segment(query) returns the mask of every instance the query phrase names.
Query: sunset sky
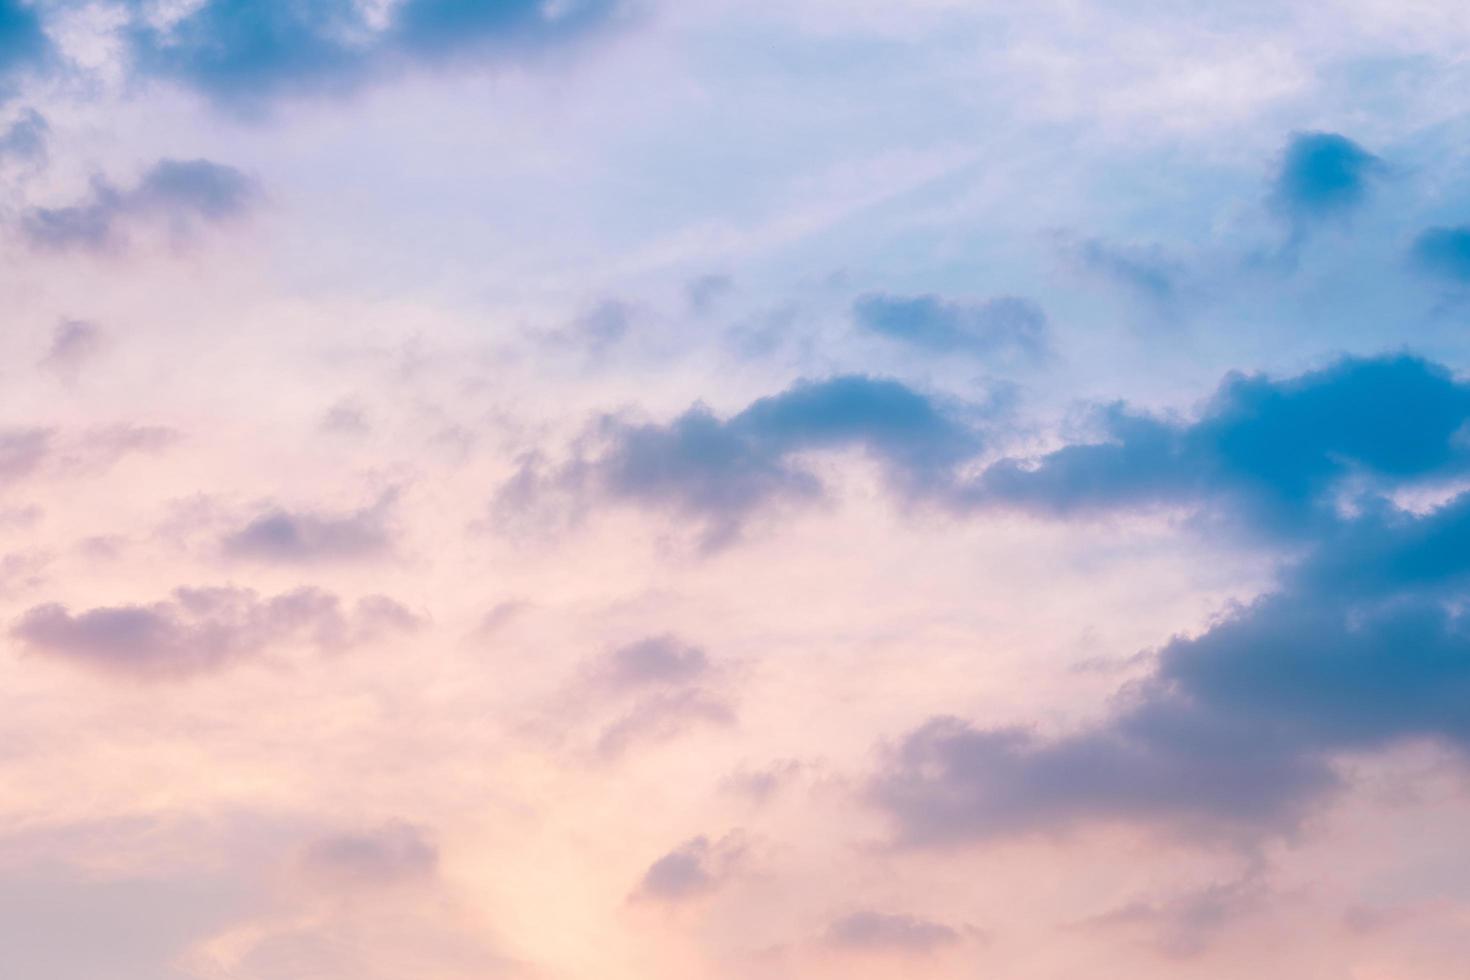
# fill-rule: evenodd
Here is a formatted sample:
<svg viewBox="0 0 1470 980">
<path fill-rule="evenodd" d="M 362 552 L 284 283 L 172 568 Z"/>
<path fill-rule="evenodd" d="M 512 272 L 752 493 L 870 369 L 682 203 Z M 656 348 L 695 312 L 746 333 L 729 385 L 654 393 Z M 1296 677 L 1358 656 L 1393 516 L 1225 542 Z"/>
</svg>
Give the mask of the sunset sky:
<svg viewBox="0 0 1470 980">
<path fill-rule="evenodd" d="M 0 0 L 0 980 L 1464 980 L 1470 958 L 1470 11 L 1463 0 L 781 0 Z"/>
</svg>

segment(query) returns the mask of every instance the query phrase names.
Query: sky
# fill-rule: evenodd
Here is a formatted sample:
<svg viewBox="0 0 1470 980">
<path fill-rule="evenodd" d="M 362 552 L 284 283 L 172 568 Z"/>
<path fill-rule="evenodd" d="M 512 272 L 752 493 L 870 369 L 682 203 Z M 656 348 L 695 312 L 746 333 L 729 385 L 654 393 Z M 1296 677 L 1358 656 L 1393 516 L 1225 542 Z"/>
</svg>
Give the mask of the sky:
<svg viewBox="0 0 1470 980">
<path fill-rule="evenodd" d="M 278 0 L 0 0 L 0 805 L 0 975 L 45 980 L 1112 980 L 1452 980 L 1470 963 L 1470 18 L 1449 0 L 1033 0 Z"/>
</svg>

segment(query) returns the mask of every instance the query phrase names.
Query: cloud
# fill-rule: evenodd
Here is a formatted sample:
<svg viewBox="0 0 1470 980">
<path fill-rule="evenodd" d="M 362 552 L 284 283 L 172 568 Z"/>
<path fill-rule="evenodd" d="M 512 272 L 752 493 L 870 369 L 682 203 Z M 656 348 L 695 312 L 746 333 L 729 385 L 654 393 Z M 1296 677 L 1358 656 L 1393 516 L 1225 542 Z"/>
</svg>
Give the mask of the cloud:
<svg viewBox="0 0 1470 980">
<path fill-rule="evenodd" d="M 334 514 L 311 511 L 290 511 L 276 507 L 256 517 L 239 529 L 226 535 L 220 544 L 227 557 L 285 564 L 357 560 L 381 555 L 391 550 L 392 540 L 389 517 L 395 496 L 389 493 L 371 506 L 346 514 Z"/>
<path fill-rule="evenodd" d="M 908 844 L 933 846 L 1095 822 L 1149 822 L 1189 834 L 1248 836 L 1291 832 L 1316 803 L 1341 784 L 1336 762 L 1344 756 L 1426 739 L 1461 753 L 1470 752 L 1470 725 L 1462 709 L 1470 695 L 1470 621 L 1464 607 L 1470 548 L 1470 494 L 1462 494 L 1425 513 L 1408 512 L 1392 503 L 1392 492 L 1421 478 L 1463 472 L 1463 427 L 1470 408 L 1464 387 L 1435 365 L 1406 358 L 1351 361 L 1283 383 L 1240 377 L 1227 382 L 1198 423 L 1170 425 L 1168 437 L 1127 435 L 1110 448 L 1052 454 L 1033 471 L 1005 469 L 1010 500 L 1033 497 L 1055 512 L 1074 512 L 1087 504 L 1120 509 L 1189 496 L 1238 502 L 1295 555 L 1275 588 L 1251 603 L 1231 608 L 1199 635 L 1175 637 L 1156 652 L 1152 674 L 1120 692 L 1110 718 L 1077 731 L 1047 736 L 1024 729 L 986 729 L 955 718 L 932 719 L 890 748 L 869 790 Z M 1337 482 L 1368 474 L 1349 510 L 1326 506 Z"/>
<path fill-rule="evenodd" d="M 495 63 L 570 40 L 608 21 L 615 4 L 601 0 L 552 5 L 536 0 L 404 0 L 387 9 L 386 19 L 353 0 L 263 4 L 248 0 L 208 0 L 166 24 L 138 18 L 127 31 L 134 61 L 140 73 L 188 85 L 224 106 L 255 112 L 279 97 L 345 93 L 402 70 L 459 61 Z"/>
<path fill-rule="evenodd" d="M 50 129 L 45 117 L 33 109 L 25 109 L 0 135 L 0 160 L 9 159 L 32 165 L 42 163 L 46 158 Z"/>
<path fill-rule="evenodd" d="M 913 953 L 927 953 L 959 941 L 960 935 L 956 930 L 941 923 L 909 915 L 892 914 L 863 910 L 839 918 L 829 926 L 826 937 L 829 944 L 844 949 L 867 951 L 891 951 Z"/>
<path fill-rule="evenodd" d="M 164 159 L 152 166 L 131 189 L 119 189 L 100 178 L 94 178 L 90 195 L 76 204 L 53 208 L 33 207 L 22 213 L 21 230 L 31 246 L 46 250 L 78 249 L 101 252 L 121 247 L 127 239 L 123 226 L 160 221 L 175 237 L 193 235 L 201 226 L 219 224 L 245 214 L 254 203 L 258 192 L 254 181 L 233 167 L 201 159 L 183 161 Z"/>
<path fill-rule="evenodd" d="M 1278 212 L 1298 226 L 1331 218 L 1343 217 L 1355 210 L 1366 200 L 1373 179 L 1382 175 L 1387 169 L 1381 160 L 1352 141 L 1338 134 L 1322 132 L 1304 132 L 1293 135 L 1284 153 L 1280 169 L 1273 184 L 1271 203 Z"/>
<path fill-rule="evenodd" d="M 1436 227 L 1427 229 L 1416 238 L 1411 249 L 1411 257 L 1420 268 L 1435 275 L 1461 283 L 1470 283 L 1470 227 Z"/>
<path fill-rule="evenodd" d="M 84 364 L 94 358 L 102 346 L 103 333 L 100 327 L 88 321 L 68 319 L 57 324 L 52 333 L 50 344 L 37 366 L 73 380 Z"/>
<path fill-rule="evenodd" d="M 1093 730 L 1049 739 L 1021 729 L 981 729 L 955 718 L 935 718 L 910 734 L 889 754 L 871 786 L 871 798 L 894 820 L 901 845 L 937 848 L 1027 833 L 1052 832 L 1084 823 L 1143 823 L 1177 828 L 1189 834 L 1210 835 L 1290 829 L 1300 815 L 1300 806 L 1337 784 L 1330 771 L 1318 760 L 1299 757 L 1267 736 L 1211 717 L 1186 712 L 1171 714 L 1163 704 L 1157 711 L 1138 709 Z"/>
<path fill-rule="evenodd" d="M 615 649 L 609 654 L 603 673 L 606 682 L 616 687 L 639 687 L 652 684 L 683 683 L 699 679 L 709 671 L 710 665 L 704 651 L 683 642 L 670 633 L 649 637 Z"/>
<path fill-rule="evenodd" d="M 1444 367 L 1405 355 L 1367 359 L 1345 359 L 1325 369 L 1280 382 L 1260 375 L 1230 375 L 1192 422 L 1143 414 L 1117 403 L 1097 414 L 1102 441 L 1069 445 L 1035 460 L 1004 459 L 989 466 L 964 494 L 973 505 L 1003 504 L 1058 516 L 1157 506 L 1214 506 L 1261 530 L 1292 537 L 1336 521 L 1337 494 L 1353 481 L 1384 482 L 1453 476 L 1470 468 L 1470 449 L 1459 435 L 1470 415 L 1470 386 L 1455 380 Z"/>
<path fill-rule="evenodd" d="M 777 761 L 758 769 L 742 768 L 730 774 L 723 782 L 723 789 L 758 804 L 766 802 L 809 769 L 809 765 L 793 759 Z"/>
<path fill-rule="evenodd" d="M 0 428 L 0 481 L 15 481 L 35 473 L 43 468 L 59 471 L 65 477 L 109 468 L 131 453 L 160 451 L 175 444 L 181 436 L 174 430 L 158 426 L 118 424 L 94 428 L 68 438 L 59 438 L 55 429 L 40 427 Z"/>
<path fill-rule="evenodd" d="M 52 430 L 36 427 L 0 429 L 0 479 L 13 480 L 26 475 L 37 469 L 48 456 L 52 442 Z"/>
<path fill-rule="evenodd" d="M 68 467 L 84 469 L 110 468 L 126 456 L 136 453 L 156 453 L 175 446 L 183 437 L 175 430 L 161 426 L 118 424 L 90 430 L 83 434 L 63 461 Z"/>
<path fill-rule="evenodd" d="M 366 887 L 383 887 L 432 879 L 437 871 L 440 853 L 424 829 L 407 823 L 393 823 L 360 833 L 329 836 L 312 842 L 301 855 L 302 868 L 313 878 L 331 886 L 355 890 Z"/>
<path fill-rule="evenodd" d="M 720 302 L 734 290 L 734 280 L 725 274 L 707 274 L 694 278 L 685 284 L 685 299 L 689 311 L 696 316 L 705 316 L 712 312 Z"/>
<path fill-rule="evenodd" d="M 697 688 L 682 688 L 651 695 L 640 699 L 629 712 L 604 729 L 597 743 L 598 753 L 607 758 L 619 756 L 634 742 L 664 741 L 682 734 L 697 725 L 728 727 L 734 725 L 737 719 L 734 709 L 722 696 Z"/>
<path fill-rule="evenodd" d="M 1135 296 L 1154 304 L 1172 310 L 1178 297 L 1180 271 L 1156 251 L 1118 245 L 1094 238 L 1064 246 L 1065 255 L 1081 270 L 1116 284 Z"/>
<path fill-rule="evenodd" d="M 633 894 L 633 899 L 677 905 L 701 897 L 715 891 L 733 871 L 744 850 L 735 836 L 728 836 L 717 842 L 712 842 L 703 835 L 688 841 L 654 861 L 644 874 Z"/>
<path fill-rule="evenodd" d="M 569 350 L 595 359 L 603 357 L 613 348 L 626 339 L 633 327 L 634 309 L 629 304 L 616 300 L 607 300 L 595 306 L 565 327 L 546 335 L 545 342 L 555 350 Z"/>
<path fill-rule="evenodd" d="M 10 976 L 76 980 L 106 976 L 112 980 L 158 980 L 183 976 L 176 969 L 180 956 L 193 945 L 234 925 L 259 901 L 245 879 L 228 877 L 216 871 L 199 873 L 147 870 L 131 875 L 70 865 L 62 861 L 37 861 L 21 866 L 7 866 L 0 878 L 0 943 L 4 946 L 6 970 Z"/>
<path fill-rule="evenodd" d="M 146 605 L 105 606 L 74 613 L 62 604 L 50 603 L 29 608 L 12 626 L 11 635 L 36 653 L 114 675 L 148 681 L 176 680 L 213 672 L 261 654 L 274 646 L 301 644 L 329 652 L 367 641 L 384 631 L 409 628 L 418 621 L 400 605 L 382 596 L 363 599 L 352 612 L 345 611 L 338 596 L 308 587 L 264 599 L 252 590 L 231 587 L 177 588 L 170 599 Z"/>
<path fill-rule="evenodd" d="M 1077 928 L 1132 931 L 1141 928 L 1152 931 L 1154 945 L 1162 955 L 1175 960 L 1189 959 L 1200 955 L 1227 929 L 1261 912 L 1271 898 L 1270 894 L 1255 876 L 1248 875 L 1240 880 L 1214 884 L 1178 895 L 1161 902 L 1138 901 L 1076 923 Z"/>
<path fill-rule="evenodd" d="M 656 634 L 613 649 L 588 667 L 585 696 L 589 698 L 582 711 L 597 711 L 600 704 L 613 708 L 612 720 L 605 720 L 596 744 L 597 753 L 605 759 L 619 756 L 635 743 L 667 741 L 697 726 L 727 727 L 736 724 L 736 712 L 725 695 L 710 689 L 719 673 L 704 651 L 671 634 Z"/>
<path fill-rule="evenodd" d="M 524 506 L 541 495 L 559 492 L 667 509 L 700 522 L 704 546 L 717 549 L 736 538 L 746 520 L 766 505 L 806 501 L 821 496 L 822 484 L 798 457 L 809 452 L 860 449 L 880 464 L 891 487 L 907 498 L 927 496 L 950 484 L 953 468 L 979 450 L 979 436 L 935 400 L 892 380 L 846 374 L 821 381 L 799 381 L 781 393 L 757 400 L 734 416 L 722 420 L 701 404 L 694 406 L 667 424 L 636 424 L 613 418 L 604 419 L 598 433 L 599 451 L 568 464 L 549 479 L 530 466 L 501 489 L 501 506 Z"/>
<path fill-rule="evenodd" d="M 1032 301 L 1015 297 L 1001 297 L 977 304 L 952 302 L 933 295 L 903 296 L 875 293 L 859 297 L 853 304 L 853 318 L 865 330 L 936 353 L 965 353 L 980 356 L 1018 354 L 1033 358 L 1041 357 L 1047 350 L 1047 320 L 1041 309 Z"/>
</svg>

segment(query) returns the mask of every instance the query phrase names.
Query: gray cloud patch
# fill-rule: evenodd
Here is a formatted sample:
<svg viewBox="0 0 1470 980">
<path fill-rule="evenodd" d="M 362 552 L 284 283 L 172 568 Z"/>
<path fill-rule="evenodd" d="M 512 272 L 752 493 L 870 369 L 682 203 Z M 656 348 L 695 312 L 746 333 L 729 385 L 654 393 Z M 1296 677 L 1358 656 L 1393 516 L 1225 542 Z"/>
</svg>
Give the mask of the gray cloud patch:
<svg viewBox="0 0 1470 980">
<path fill-rule="evenodd" d="M 696 680 L 709 670 L 708 658 L 702 650 L 687 644 L 669 633 L 642 639 L 616 649 L 608 656 L 604 674 L 608 682 L 618 687 L 634 687 L 663 683 L 681 683 Z"/>
<path fill-rule="evenodd" d="M 713 549 L 735 540 L 746 521 L 764 506 L 812 500 L 822 493 L 821 481 L 800 460 L 802 453 L 860 449 L 880 464 L 891 488 L 903 497 L 916 498 L 945 493 L 951 486 L 954 468 L 979 450 L 979 437 L 951 408 L 896 381 L 848 374 L 821 381 L 800 381 L 779 394 L 757 400 L 725 420 L 698 404 L 667 424 L 637 424 L 614 418 L 604 419 L 596 435 L 597 448 L 548 476 L 530 463 L 501 490 L 500 507 L 524 506 L 541 494 L 560 493 L 582 499 L 601 498 L 671 510 L 699 521 L 705 546 Z"/>
<path fill-rule="evenodd" d="M 142 222 L 159 222 L 175 236 L 188 236 L 204 225 L 218 224 L 246 213 L 258 197 L 255 182 L 235 168 L 205 160 L 162 160 L 150 168 L 132 188 L 121 189 L 101 178 L 94 178 L 90 194 L 78 203 L 60 207 L 32 207 L 21 215 L 21 231 L 34 248 L 56 251 L 78 249 L 102 253 L 126 245 L 126 228 Z"/>
<path fill-rule="evenodd" d="M 145 605 L 106 606 L 75 613 L 62 604 L 52 603 L 32 607 L 15 622 L 10 633 L 35 653 L 116 675 L 149 681 L 180 679 L 216 671 L 281 645 L 306 645 L 321 650 L 337 650 L 371 639 L 385 629 L 411 628 L 418 620 L 385 596 L 364 600 L 347 612 L 338 596 L 308 587 L 264 599 L 252 590 L 229 587 L 176 589 L 170 599 Z"/>
<path fill-rule="evenodd" d="M 830 944 L 844 949 L 925 953 L 956 942 L 961 938 L 955 929 L 940 923 L 910 915 L 882 913 L 870 910 L 862 910 L 842 917 L 833 922 L 828 929 L 826 938 Z"/>
<path fill-rule="evenodd" d="M 1075 924 L 1075 928 L 1127 932 L 1141 929 L 1152 935 L 1153 946 L 1165 957 L 1177 960 L 1189 959 L 1200 955 L 1225 931 L 1251 916 L 1260 914 L 1267 905 L 1271 896 L 1264 886 L 1251 875 L 1240 880 L 1214 884 L 1160 901 L 1136 901 Z"/>
<path fill-rule="evenodd" d="M 30 165 L 42 164 L 47 156 L 50 129 L 45 117 L 34 109 L 25 109 L 0 135 L 0 160 L 7 159 Z"/>
<path fill-rule="evenodd" d="M 101 351 L 103 337 L 101 328 L 88 321 L 69 319 L 60 322 L 54 329 L 46 352 L 38 363 L 40 367 L 67 378 L 74 378 L 83 366 Z"/>
<path fill-rule="evenodd" d="M 714 843 L 703 835 L 688 841 L 654 861 L 643 876 L 633 894 L 634 899 L 662 903 L 677 904 L 701 897 L 717 889 L 735 868 L 743 850 L 736 837 L 730 836 Z"/>
<path fill-rule="evenodd" d="M 363 832 L 330 836 L 313 841 L 303 852 L 300 862 L 308 874 L 327 885 L 352 889 L 389 886 L 432 878 L 438 869 L 439 851 L 424 829 L 408 823 L 393 823 Z"/>
<path fill-rule="evenodd" d="M 606 710 L 596 744 L 597 754 L 606 760 L 620 756 L 635 744 L 664 742 L 697 727 L 727 727 L 736 724 L 737 716 L 729 700 L 715 683 L 721 674 L 704 651 L 671 634 L 658 634 L 616 647 L 588 666 L 586 673 L 586 711 Z"/>
<path fill-rule="evenodd" d="M 613 757 L 622 754 L 632 742 L 663 741 L 683 733 L 695 725 L 732 726 L 737 720 L 734 710 L 726 700 L 715 694 L 701 689 L 687 688 L 654 694 L 640 699 L 628 713 L 607 727 L 599 738 L 597 751 L 605 757 Z"/>
<path fill-rule="evenodd" d="M 335 514 L 312 511 L 291 511 L 279 508 L 269 510 L 222 538 L 222 550 L 228 557 L 279 563 L 305 563 L 323 561 L 347 561 L 378 556 L 390 551 L 392 540 L 389 518 L 394 496 L 389 493 L 371 506 L 347 514 Z"/>
<path fill-rule="evenodd" d="M 52 432 L 48 429 L 32 427 L 22 428 L 0 429 L 0 479 L 11 480 L 24 476 L 38 468 L 48 455 L 52 442 Z"/>
<path fill-rule="evenodd" d="M 1161 313 L 1176 315 L 1180 312 L 1181 270 L 1157 249 L 1118 244 L 1093 238 L 1073 243 L 1063 243 L 1063 255 L 1080 271 L 1114 285 L 1132 296 L 1149 304 Z"/>
<path fill-rule="evenodd" d="M 853 306 L 853 319 L 860 327 L 870 332 L 937 353 L 965 353 L 979 356 L 1017 354 L 1032 358 L 1041 357 L 1047 350 L 1047 319 L 1035 302 L 1017 297 L 1000 297 L 981 303 L 958 303 L 932 295 L 902 296 L 876 293 L 858 297 Z"/>
</svg>

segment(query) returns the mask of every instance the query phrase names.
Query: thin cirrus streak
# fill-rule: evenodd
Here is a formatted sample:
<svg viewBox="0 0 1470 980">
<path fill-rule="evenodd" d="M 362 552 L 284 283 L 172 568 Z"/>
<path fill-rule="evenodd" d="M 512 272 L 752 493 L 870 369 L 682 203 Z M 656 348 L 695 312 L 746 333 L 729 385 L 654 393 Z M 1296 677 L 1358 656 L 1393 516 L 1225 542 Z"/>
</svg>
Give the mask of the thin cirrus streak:
<svg viewBox="0 0 1470 980">
<path fill-rule="evenodd" d="M 0 243 L 6 326 L 0 337 L 0 975 L 55 980 L 362 980 L 1016 977 L 1459 979 L 1470 961 L 1466 775 L 1470 748 L 1470 352 L 1463 324 L 1470 280 L 1463 10 L 1448 2 L 914 4 L 628 0 L 302 0 L 293 3 L 0 0 Z"/>
</svg>

